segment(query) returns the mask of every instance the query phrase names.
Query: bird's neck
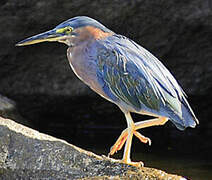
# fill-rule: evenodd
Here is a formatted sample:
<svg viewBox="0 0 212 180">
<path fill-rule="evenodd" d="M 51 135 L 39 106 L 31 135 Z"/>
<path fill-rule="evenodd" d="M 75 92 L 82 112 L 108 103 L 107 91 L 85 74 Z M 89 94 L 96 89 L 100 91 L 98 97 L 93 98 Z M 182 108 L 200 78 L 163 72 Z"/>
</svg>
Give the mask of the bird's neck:
<svg viewBox="0 0 212 180">
<path fill-rule="evenodd" d="M 97 40 L 101 40 L 107 38 L 109 36 L 113 35 L 113 32 L 105 32 L 100 29 L 99 29 L 91 26 L 87 26 L 87 27 L 77 29 L 75 32 L 76 36 L 72 37 L 70 40 L 71 44 L 74 46 L 81 46 L 86 44 L 90 44 Z"/>
</svg>

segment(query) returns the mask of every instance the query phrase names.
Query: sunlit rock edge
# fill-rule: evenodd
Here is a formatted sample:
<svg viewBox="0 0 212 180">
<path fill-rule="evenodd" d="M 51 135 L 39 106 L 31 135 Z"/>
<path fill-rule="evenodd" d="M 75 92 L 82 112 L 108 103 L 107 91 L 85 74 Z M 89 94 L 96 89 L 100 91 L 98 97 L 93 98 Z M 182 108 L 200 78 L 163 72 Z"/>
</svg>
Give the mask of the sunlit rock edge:
<svg viewBox="0 0 212 180">
<path fill-rule="evenodd" d="M 184 178 L 176 175 L 168 174 L 163 171 L 151 168 L 144 167 L 138 168 L 116 162 L 112 159 L 97 155 L 91 152 L 87 151 L 68 143 L 67 142 L 39 132 L 25 126 L 19 124 L 11 120 L 0 117 L 0 179 L 20 179 L 38 178 L 36 179 L 44 178 L 51 179 L 49 178 L 57 179 L 61 178 L 68 179 L 129 179 L 164 179 L 183 180 Z"/>
</svg>

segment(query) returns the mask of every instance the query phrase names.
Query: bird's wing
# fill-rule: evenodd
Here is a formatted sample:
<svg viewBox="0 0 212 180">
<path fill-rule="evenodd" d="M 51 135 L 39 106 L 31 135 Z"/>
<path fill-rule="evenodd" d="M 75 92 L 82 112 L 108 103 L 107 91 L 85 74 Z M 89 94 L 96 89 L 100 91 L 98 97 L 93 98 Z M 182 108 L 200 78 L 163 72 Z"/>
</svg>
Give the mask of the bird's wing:
<svg viewBox="0 0 212 180">
<path fill-rule="evenodd" d="M 97 74 L 98 79 L 104 90 L 107 95 L 114 98 L 115 97 L 134 107 L 134 108 L 138 110 L 144 108 L 141 106 L 145 105 L 148 108 L 159 111 L 161 103 L 171 108 L 175 112 L 181 113 L 181 103 L 184 103 L 194 117 L 193 112 L 187 102 L 183 91 L 169 71 L 166 68 L 159 60 L 148 51 L 142 47 L 131 40 L 123 36 L 117 35 L 106 38 L 103 43 L 99 42 L 100 43 L 97 54 L 98 58 L 97 63 L 98 67 Z"/>
<path fill-rule="evenodd" d="M 143 74 L 135 64 L 127 59 L 126 57 L 115 50 L 111 50 L 104 48 L 100 48 L 98 55 L 98 68 L 97 75 L 98 79 L 102 86 L 104 91 L 109 97 L 114 98 L 114 96 L 123 101 L 127 104 L 133 107 L 138 110 L 142 109 L 141 104 L 145 104 L 146 106 L 154 109 L 158 109 L 159 107 L 158 103 L 158 99 L 150 85 L 146 79 Z M 111 92 L 112 94 L 113 96 L 111 96 Z M 152 97 L 150 98 L 150 94 Z"/>
</svg>

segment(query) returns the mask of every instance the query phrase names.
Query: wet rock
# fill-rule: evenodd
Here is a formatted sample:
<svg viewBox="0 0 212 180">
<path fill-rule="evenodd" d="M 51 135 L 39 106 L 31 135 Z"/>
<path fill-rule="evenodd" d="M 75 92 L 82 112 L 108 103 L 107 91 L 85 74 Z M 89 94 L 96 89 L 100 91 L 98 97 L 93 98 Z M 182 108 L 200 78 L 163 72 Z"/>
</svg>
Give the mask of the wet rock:
<svg viewBox="0 0 212 180">
<path fill-rule="evenodd" d="M 79 148 L 59 139 L 40 133 L 39 132 L 16 123 L 12 120 L 0 118 L 0 179 L 4 180 L 9 179 L 75 179 L 136 179 L 161 180 L 171 179 L 176 180 L 184 179 L 182 177 L 174 175 L 170 175 L 162 171 L 156 169 L 141 167 L 143 168 L 138 168 L 119 163 L 111 159 L 97 155 Z"/>
<path fill-rule="evenodd" d="M 15 120 L 16 122 L 29 126 L 33 127 L 32 126 L 27 120 L 26 120 L 22 117 L 16 107 L 16 103 L 10 99 L 4 96 L 3 97 L 0 93 L 0 116 L 4 117 L 5 118 L 9 118 Z"/>
<path fill-rule="evenodd" d="M 1 95 L 0 96 L 0 115 L 6 118 L 12 118 L 8 116 L 11 116 L 9 115 L 11 111 L 13 111 L 15 108 L 15 102 L 14 102 L 6 97 L 5 97 Z"/>
</svg>

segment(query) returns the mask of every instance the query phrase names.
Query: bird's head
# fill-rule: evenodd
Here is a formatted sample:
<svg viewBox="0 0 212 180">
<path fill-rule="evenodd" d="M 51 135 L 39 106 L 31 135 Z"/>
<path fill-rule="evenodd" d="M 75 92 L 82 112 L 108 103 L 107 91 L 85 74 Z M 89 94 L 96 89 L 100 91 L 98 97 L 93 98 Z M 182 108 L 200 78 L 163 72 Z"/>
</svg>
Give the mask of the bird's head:
<svg viewBox="0 0 212 180">
<path fill-rule="evenodd" d="M 69 46 L 73 46 L 80 42 L 81 42 L 88 39 L 89 38 L 96 38 L 94 39 L 102 38 L 106 37 L 112 34 L 113 34 L 113 32 L 97 21 L 91 18 L 84 16 L 79 16 L 70 19 L 60 24 L 53 29 L 43 33 L 30 37 L 19 42 L 15 45 L 20 46 L 29 45 L 42 42 L 51 41 L 49 42 L 56 41 L 61 42 L 66 44 Z"/>
</svg>

